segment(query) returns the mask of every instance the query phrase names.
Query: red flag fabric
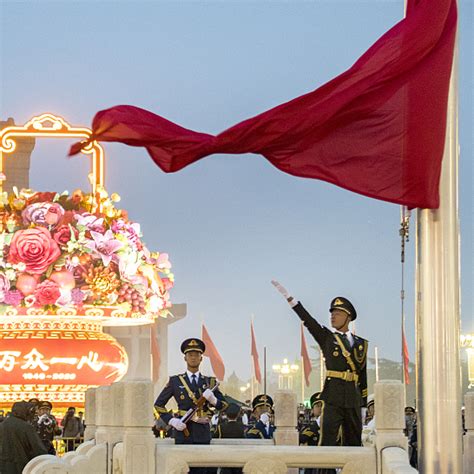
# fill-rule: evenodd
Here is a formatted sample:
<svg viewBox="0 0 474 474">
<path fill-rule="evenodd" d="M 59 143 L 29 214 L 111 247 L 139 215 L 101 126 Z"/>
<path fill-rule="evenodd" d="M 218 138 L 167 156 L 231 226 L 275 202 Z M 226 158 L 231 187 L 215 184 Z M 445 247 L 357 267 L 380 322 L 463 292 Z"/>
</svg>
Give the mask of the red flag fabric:
<svg viewBox="0 0 474 474">
<path fill-rule="evenodd" d="M 305 379 L 306 386 L 310 386 L 310 379 L 309 381 L 310 374 L 312 370 L 311 360 L 310 360 L 308 352 L 305 338 L 304 333 L 303 324 L 301 324 L 301 353 L 302 363 L 303 367 L 302 367 Z"/>
<path fill-rule="evenodd" d="M 447 102 L 457 19 L 456 0 L 408 0 L 407 15 L 371 46 L 350 69 L 317 89 L 242 122 L 215 136 L 186 129 L 148 111 L 130 105 L 120 105 L 97 113 L 93 120 L 91 140 L 118 142 L 133 146 L 144 146 L 157 165 L 165 172 L 174 172 L 208 155 L 216 153 L 256 153 L 262 155 L 279 169 L 292 175 L 323 180 L 366 196 L 411 207 L 439 208 L 439 182 L 445 135 Z M 88 142 L 74 144 L 69 154 L 78 153 Z"/>
<path fill-rule="evenodd" d="M 251 355 L 253 359 L 254 367 L 254 371 L 255 377 L 258 383 L 262 383 L 262 380 L 259 362 L 259 357 L 256 342 L 253 325 L 253 322 L 251 322 Z"/>
<path fill-rule="evenodd" d="M 155 384 L 158 380 L 159 376 L 159 371 L 161 360 L 161 355 L 157 337 L 157 321 L 150 326 L 151 345 L 152 365 L 152 380 Z"/>
<path fill-rule="evenodd" d="M 202 339 L 206 346 L 206 349 L 203 356 L 209 357 L 213 371 L 216 377 L 219 381 L 223 381 L 225 374 L 225 368 L 223 360 L 219 353 L 210 336 L 206 328 L 203 323 L 202 328 Z"/>
<path fill-rule="evenodd" d="M 409 367 L 409 353 L 407 344 L 404 327 L 402 330 L 402 335 L 403 357 L 403 366 L 404 372 L 405 384 L 410 384 Z"/>
</svg>

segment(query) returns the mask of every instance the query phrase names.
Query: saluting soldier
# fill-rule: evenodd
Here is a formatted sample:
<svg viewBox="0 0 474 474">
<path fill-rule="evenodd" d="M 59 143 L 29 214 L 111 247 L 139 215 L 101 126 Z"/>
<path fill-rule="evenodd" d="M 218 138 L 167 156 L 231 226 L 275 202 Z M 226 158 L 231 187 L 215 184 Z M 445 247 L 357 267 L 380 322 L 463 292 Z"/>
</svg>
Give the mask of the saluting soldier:
<svg viewBox="0 0 474 474">
<path fill-rule="evenodd" d="M 321 397 L 323 404 L 320 420 L 320 435 L 318 444 L 324 446 L 338 446 L 338 434 L 341 427 L 342 434 L 342 446 L 361 446 L 362 412 L 367 404 L 367 357 L 368 341 L 358 336 L 351 334 L 349 330 L 349 323 L 358 317 L 355 308 L 347 298 L 337 297 L 332 300 L 330 305 L 331 321 L 334 332 L 318 323 L 308 312 L 301 303 L 291 296 L 286 289 L 275 281 L 271 282 L 287 300 L 321 348 L 325 358 L 326 370 L 326 377 Z"/>
<path fill-rule="evenodd" d="M 273 411 L 273 401 L 271 397 L 265 394 L 260 394 L 255 397 L 252 402 L 253 414 L 254 419 L 257 420 L 252 426 L 250 426 L 246 433 L 246 438 L 255 439 L 272 439 L 275 427 L 271 422 Z"/>
<path fill-rule="evenodd" d="M 196 338 L 189 338 L 182 343 L 181 348 L 187 367 L 186 372 L 178 375 L 171 376 L 167 384 L 155 401 L 155 408 L 161 419 L 176 430 L 175 439 L 175 444 L 211 444 L 210 419 L 212 415 L 210 405 L 219 410 L 226 408 L 227 404 L 218 388 L 212 391 L 216 384 L 216 378 L 202 375 L 199 370 L 205 348 L 204 342 Z M 180 419 L 190 408 L 194 408 L 201 395 L 206 399 L 206 403 L 186 425 Z M 166 408 L 166 404 L 173 397 L 177 401 L 179 418 L 175 418 Z M 205 469 L 191 468 L 190 473 L 206 473 Z M 187 427 L 189 437 L 184 432 Z"/>
</svg>

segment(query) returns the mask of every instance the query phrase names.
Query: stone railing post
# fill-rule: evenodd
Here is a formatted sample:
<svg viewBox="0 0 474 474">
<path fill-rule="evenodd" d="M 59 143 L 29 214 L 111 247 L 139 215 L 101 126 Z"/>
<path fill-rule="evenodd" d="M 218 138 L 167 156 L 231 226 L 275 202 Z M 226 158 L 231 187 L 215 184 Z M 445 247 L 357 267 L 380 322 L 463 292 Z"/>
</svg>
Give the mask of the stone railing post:
<svg viewBox="0 0 474 474">
<path fill-rule="evenodd" d="M 381 467 L 381 453 L 384 448 L 389 447 L 400 447 L 406 451 L 408 461 L 408 442 L 403 432 L 405 427 L 404 406 L 404 390 L 401 382 L 394 380 L 385 380 L 374 383 L 376 437 L 375 441 L 377 453 L 377 465 Z"/>
<path fill-rule="evenodd" d="M 84 434 L 84 441 L 88 441 L 95 438 L 96 430 L 96 388 L 89 388 L 85 394 L 85 416 L 86 426 Z"/>
<path fill-rule="evenodd" d="M 464 453 L 463 456 L 463 469 L 465 474 L 471 473 L 474 465 L 474 392 L 470 392 L 465 395 L 465 427 L 467 431 L 463 438 Z"/>
<path fill-rule="evenodd" d="M 274 434 L 274 440 L 276 445 L 288 445 L 297 446 L 299 443 L 299 435 L 297 429 L 297 397 L 295 392 L 291 390 L 278 390 L 275 394 L 274 400 L 275 422 L 276 430 Z M 298 469 L 289 469 L 287 473 L 296 474 Z"/>
<path fill-rule="evenodd" d="M 111 472 L 112 468 L 112 463 L 113 447 L 123 440 L 123 418 L 125 383 L 121 382 L 117 382 L 109 386 L 102 386 L 97 388 L 95 393 L 96 403 L 96 431 L 95 436 L 96 440 L 96 444 L 107 443 L 107 472 Z"/>
<path fill-rule="evenodd" d="M 123 429 L 123 474 L 155 474 L 155 457 L 156 443 L 155 438 L 151 430 L 153 423 L 153 388 L 151 380 L 136 380 L 125 383 L 123 414 L 124 418 Z"/>
</svg>

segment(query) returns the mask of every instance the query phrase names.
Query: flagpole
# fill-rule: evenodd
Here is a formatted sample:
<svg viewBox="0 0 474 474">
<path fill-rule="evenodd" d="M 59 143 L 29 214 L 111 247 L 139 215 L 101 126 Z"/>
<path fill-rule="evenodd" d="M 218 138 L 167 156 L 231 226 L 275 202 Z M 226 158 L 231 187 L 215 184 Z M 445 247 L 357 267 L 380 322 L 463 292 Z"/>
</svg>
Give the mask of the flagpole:
<svg viewBox="0 0 474 474">
<path fill-rule="evenodd" d="M 301 389 L 302 403 L 304 406 L 305 394 L 305 382 L 304 363 L 303 356 L 301 356 Z"/>
<path fill-rule="evenodd" d="M 380 381 L 379 380 L 379 372 L 378 353 L 378 348 L 376 345 L 374 348 L 375 366 L 375 374 L 376 382 Z"/>
<path fill-rule="evenodd" d="M 446 139 L 440 179 L 440 206 L 437 210 L 417 209 L 416 254 L 416 278 L 417 396 L 419 413 L 418 430 L 419 464 L 420 472 L 463 473 L 462 462 L 461 407 L 460 352 L 460 301 L 458 191 L 458 169 L 459 153 L 458 130 L 458 49 L 456 44 L 451 76 L 447 114 Z"/>
<path fill-rule="evenodd" d="M 251 403 L 253 400 L 255 395 L 254 388 L 254 379 L 256 375 L 255 372 L 255 366 L 253 357 L 252 352 L 250 357 L 251 367 Z M 252 312 L 251 317 L 251 337 L 252 339 L 253 324 L 254 316 Z"/>
<path fill-rule="evenodd" d="M 409 225 L 410 211 L 407 210 L 405 206 L 400 206 L 400 217 L 401 225 L 399 233 L 401 238 L 401 290 L 400 294 L 401 308 L 401 362 L 402 360 L 401 369 L 401 378 L 403 385 L 406 400 L 406 384 L 407 382 L 405 374 L 405 352 L 404 337 L 406 340 L 405 331 L 405 311 L 404 307 L 405 295 L 404 283 L 405 265 L 405 252 L 406 244 L 409 240 Z"/>
<path fill-rule="evenodd" d="M 263 392 L 266 396 L 267 392 L 267 378 L 266 361 L 266 346 L 264 346 L 264 375 L 263 379 L 264 383 L 264 388 Z"/>
</svg>

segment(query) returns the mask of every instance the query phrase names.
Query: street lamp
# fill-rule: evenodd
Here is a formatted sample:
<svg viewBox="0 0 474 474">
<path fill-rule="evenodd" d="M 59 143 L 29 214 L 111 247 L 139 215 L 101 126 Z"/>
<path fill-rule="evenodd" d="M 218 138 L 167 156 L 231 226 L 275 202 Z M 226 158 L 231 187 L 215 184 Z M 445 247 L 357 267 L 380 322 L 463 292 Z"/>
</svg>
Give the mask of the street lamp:
<svg viewBox="0 0 474 474">
<path fill-rule="evenodd" d="M 466 334 L 460 336 L 460 346 L 466 349 L 468 360 L 468 374 L 469 384 L 468 388 L 474 387 L 474 334 Z"/>
<path fill-rule="evenodd" d="M 279 374 L 278 385 L 280 389 L 286 389 L 293 390 L 293 374 L 297 373 L 299 369 L 299 365 L 295 364 L 289 364 L 287 358 L 283 359 L 283 364 L 275 364 L 271 366 L 274 372 Z"/>
</svg>

